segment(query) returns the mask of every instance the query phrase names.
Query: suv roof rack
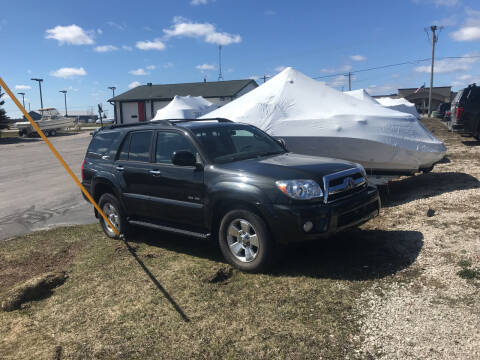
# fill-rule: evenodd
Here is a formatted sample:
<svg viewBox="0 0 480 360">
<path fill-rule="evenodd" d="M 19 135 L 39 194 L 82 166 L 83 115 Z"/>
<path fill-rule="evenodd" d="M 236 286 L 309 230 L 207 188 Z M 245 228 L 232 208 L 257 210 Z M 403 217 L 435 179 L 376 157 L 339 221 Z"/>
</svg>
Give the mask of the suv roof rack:
<svg viewBox="0 0 480 360">
<path fill-rule="evenodd" d="M 220 123 L 233 123 L 233 121 L 223 118 L 206 118 L 204 119 L 179 119 L 157 120 L 153 120 L 142 122 L 135 123 L 119 124 L 114 124 L 105 126 L 98 130 L 106 130 L 120 128 L 136 126 L 156 125 L 173 126 L 179 123 L 190 122 L 213 121 L 217 121 Z"/>
</svg>

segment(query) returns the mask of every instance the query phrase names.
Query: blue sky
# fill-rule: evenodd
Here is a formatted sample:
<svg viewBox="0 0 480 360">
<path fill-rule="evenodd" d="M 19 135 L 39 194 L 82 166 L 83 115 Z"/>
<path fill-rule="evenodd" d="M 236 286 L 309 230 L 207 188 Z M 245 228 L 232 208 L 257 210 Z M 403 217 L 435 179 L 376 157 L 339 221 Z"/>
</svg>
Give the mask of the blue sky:
<svg viewBox="0 0 480 360">
<path fill-rule="evenodd" d="M 38 88 L 30 77 L 43 77 L 44 105 L 63 109 L 63 95 L 59 91 L 67 88 L 69 108 L 73 110 L 86 110 L 101 102 L 105 105 L 111 93 L 107 86 L 116 86 L 119 94 L 135 84 L 188 82 L 217 79 L 218 43 L 223 45 L 223 75 L 225 80 L 274 75 L 284 66 L 291 66 L 310 76 L 324 76 L 431 57 L 431 45 L 423 28 L 435 24 L 443 26 L 437 46 L 436 57 L 480 56 L 480 3 L 476 0 L 372 0 L 302 1 L 168 0 L 124 2 L 118 1 L 41 1 L 25 0 L 20 2 L 5 2 L 0 13 L 0 36 L 2 49 L 0 57 L 0 75 L 15 92 L 26 91 L 26 103 L 35 109 L 40 107 Z M 416 87 L 429 82 L 429 61 L 353 74 L 352 89 L 368 88 L 371 93 L 393 93 L 400 87 Z M 435 85 L 452 85 L 457 88 L 480 79 L 480 57 L 438 60 Z M 346 85 L 346 77 L 342 75 L 321 79 L 339 90 Z M 9 116 L 15 117 L 20 114 L 8 98 L 5 107 Z"/>
</svg>

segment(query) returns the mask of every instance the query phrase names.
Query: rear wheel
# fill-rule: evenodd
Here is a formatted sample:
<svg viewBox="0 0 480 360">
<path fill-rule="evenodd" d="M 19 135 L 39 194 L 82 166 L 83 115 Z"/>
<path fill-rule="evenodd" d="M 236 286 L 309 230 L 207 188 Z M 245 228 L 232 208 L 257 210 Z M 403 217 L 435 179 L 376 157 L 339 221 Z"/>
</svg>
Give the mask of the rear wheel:
<svg viewBox="0 0 480 360">
<path fill-rule="evenodd" d="M 50 135 L 51 136 L 55 136 L 57 133 L 58 132 L 54 129 L 53 129 L 49 131 Z"/>
<path fill-rule="evenodd" d="M 257 272 L 266 270 L 271 263 L 274 256 L 274 245 L 265 222 L 256 214 L 247 210 L 239 209 L 228 212 L 223 218 L 220 225 L 218 238 L 221 251 L 227 261 L 235 267 L 241 270 L 251 272 Z"/>
<path fill-rule="evenodd" d="M 109 220 L 119 232 L 119 234 L 124 234 L 126 230 L 127 226 L 127 222 L 122 210 L 119 202 L 117 198 L 112 194 L 106 193 L 101 196 L 98 203 L 103 212 Z M 111 238 L 118 239 L 119 237 L 108 223 L 107 224 L 103 218 L 104 217 L 100 217 L 100 221 L 102 228 L 106 235 Z"/>
</svg>

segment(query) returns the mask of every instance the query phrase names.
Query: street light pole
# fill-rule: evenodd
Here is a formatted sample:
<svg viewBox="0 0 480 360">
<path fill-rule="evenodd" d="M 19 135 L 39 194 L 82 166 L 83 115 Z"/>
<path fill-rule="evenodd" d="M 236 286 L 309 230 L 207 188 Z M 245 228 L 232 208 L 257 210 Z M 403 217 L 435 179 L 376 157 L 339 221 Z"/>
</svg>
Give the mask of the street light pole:
<svg viewBox="0 0 480 360">
<path fill-rule="evenodd" d="M 68 116 L 67 109 L 67 102 L 66 98 L 67 90 L 60 90 L 62 91 L 58 91 L 64 94 L 65 110 L 65 116 Z"/>
<path fill-rule="evenodd" d="M 115 91 L 116 87 L 114 86 L 109 87 L 107 88 L 112 90 L 112 97 L 115 97 Z"/>
<path fill-rule="evenodd" d="M 43 109 L 43 104 L 42 93 L 41 83 L 43 82 L 43 79 L 37 78 L 31 78 L 31 80 L 36 81 L 38 82 L 39 86 L 40 95 L 41 109 Z M 43 110 L 42 111 L 42 116 L 43 114 Z"/>
<path fill-rule="evenodd" d="M 25 109 L 25 104 L 24 99 L 25 93 L 23 92 L 19 92 L 16 94 L 22 95 L 22 100 L 23 106 Z"/>
<path fill-rule="evenodd" d="M 428 117 L 431 117 L 432 107 L 431 108 L 432 102 L 432 90 L 433 86 L 434 70 L 434 68 L 435 46 L 438 40 L 438 38 L 436 34 L 436 29 L 437 31 L 438 27 L 434 25 L 430 27 L 430 28 L 432 32 L 432 51 L 431 66 L 430 79 L 429 98 L 428 113 Z"/>
</svg>

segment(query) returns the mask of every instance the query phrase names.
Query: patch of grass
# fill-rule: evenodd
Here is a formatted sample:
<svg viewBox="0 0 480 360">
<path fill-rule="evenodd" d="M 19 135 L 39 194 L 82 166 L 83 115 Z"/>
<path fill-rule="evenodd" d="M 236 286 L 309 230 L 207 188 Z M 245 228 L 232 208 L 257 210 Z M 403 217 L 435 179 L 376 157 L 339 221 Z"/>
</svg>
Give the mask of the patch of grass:
<svg viewBox="0 0 480 360">
<path fill-rule="evenodd" d="M 18 132 L 19 131 L 13 131 L 15 132 L 10 131 L 6 132 L 5 130 L 0 130 L 0 138 L 14 138 L 19 137 Z"/>
<path fill-rule="evenodd" d="M 465 279 L 480 279 L 480 271 L 479 269 L 465 268 L 457 272 L 457 275 L 462 278 Z"/>
<path fill-rule="evenodd" d="M 463 260 L 458 261 L 457 265 L 463 268 L 467 268 L 471 266 L 472 264 L 471 260 L 467 259 L 461 259 Z"/>
<path fill-rule="evenodd" d="M 17 273 L 15 283 L 48 270 L 59 269 L 67 271 L 69 278 L 63 285 L 53 290 L 52 297 L 28 303 L 18 311 L 0 312 L 0 353 L 3 358 L 53 358 L 60 352 L 63 358 L 131 359 L 159 358 L 172 359 L 199 358 L 217 359 L 242 358 L 282 358 L 299 359 L 344 358 L 352 356 L 360 338 L 356 302 L 362 292 L 369 288 L 374 278 L 397 271 L 391 266 L 408 266 L 403 258 L 395 259 L 396 252 L 385 246 L 398 246 L 398 241 L 386 242 L 392 237 L 400 237 L 402 233 L 363 232 L 349 233 L 327 245 L 292 249 L 273 273 L 256 275 L 233 271 L 227 281 L 211 282 L 205 281 L 225 265 L 217 248 L 207 243 L 166 234 L 140 231 L 127 240 L 129 245 L 107 238 L 98 225 L 87 225 L 37 232 L 23 237 L 0 243 L 1 274 Z M 16 284 L 4 281 L 3 293 Z M 351 236 L 361 236 L 357 243 Z M 36 264 L 32 269 L 27 263 Z"/>
</svg>

